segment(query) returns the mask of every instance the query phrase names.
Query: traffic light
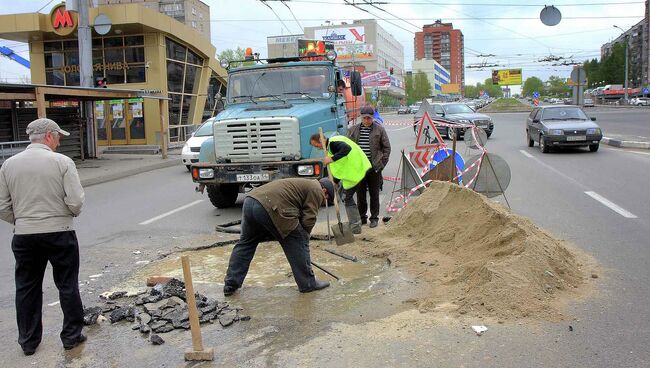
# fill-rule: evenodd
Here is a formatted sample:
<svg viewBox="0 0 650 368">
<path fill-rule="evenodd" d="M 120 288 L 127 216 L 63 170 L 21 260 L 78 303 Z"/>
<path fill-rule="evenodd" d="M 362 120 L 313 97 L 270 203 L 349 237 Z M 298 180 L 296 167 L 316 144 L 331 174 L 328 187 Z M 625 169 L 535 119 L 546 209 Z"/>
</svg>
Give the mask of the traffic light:
<svg viewBox="0 0 650 368">
<path fill-rule="evenodd" d="M 390 67 L 389 71 L 391 76 L 392 75 L 394 74 L 394 68 L 392 67 Z"/>
<path fill-rule="evenodd" d="M 95 87 L 98 88 L 107 88 L 107 78 L 103 77 L 97 77 L 95 80 Z"/>
</svg>

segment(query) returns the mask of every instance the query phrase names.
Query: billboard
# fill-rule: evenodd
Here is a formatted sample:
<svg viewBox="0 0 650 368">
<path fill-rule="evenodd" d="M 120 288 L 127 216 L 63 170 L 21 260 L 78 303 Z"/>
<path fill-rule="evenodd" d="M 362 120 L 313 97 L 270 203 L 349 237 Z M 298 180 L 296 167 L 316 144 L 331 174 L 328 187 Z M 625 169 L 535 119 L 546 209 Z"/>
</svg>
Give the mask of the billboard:
<svg viewBox="0 0 650 368">
<path fill-rule="evenodd" d="M 327 60 L 326 56 L 323 56 L 329 51 L 334 50 L 334 45 L 330 42 L 325 41 L 307 40 L 302 40 L 298 40 L 298 55 L 301 57 L 309 57 L 308 61 L 309 60 L 314 61 L 320 61 Z"/>
<path fill-rule="evenodd" d="M 318 29 L 314 31 L 314 39 L 319 40 L 328 41 L 333 43 L 339 60 L 366 59 L 370 59 L 374 58 L 373 44 L 366 44 L 365 27 L 361 26 L 351 26 L 349 27 Z"/>
<path fill-rule="evenodd" d="M 442 87 L 442 93 L 449 94 L 459 94 L 460 92 L 460 84 L 455 84 L 449 83 L 447 84 L 443 84 Z"/>
<path fill-rule="evenodd" d="M 388 87 L 392 86 L 400 88 L 403 88 L 403 84 L 402 80 L 398 78 L 393 76 L 387 71 L 381 71 L 377 72 L 362 72 L 362 87 Z"/>
<path fill-rule="evenodd" d="M 502 86 L 515 85 L 522 85 L 522 69 L 502 69 L 496 70 L 492 70 L 492 84 Z"/>
</svg>

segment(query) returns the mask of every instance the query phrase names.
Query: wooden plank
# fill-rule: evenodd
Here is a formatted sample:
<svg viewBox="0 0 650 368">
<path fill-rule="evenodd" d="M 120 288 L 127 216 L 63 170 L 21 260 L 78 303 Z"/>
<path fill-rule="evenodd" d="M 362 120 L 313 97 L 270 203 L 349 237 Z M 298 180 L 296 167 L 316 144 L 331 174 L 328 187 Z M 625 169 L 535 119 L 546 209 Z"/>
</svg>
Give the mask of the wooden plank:
<svg viewBox="0 0 650 368">
<path fill-rule="evenodd" d="M 37 110 L 37 114 L 38 118 L 45 118 L 46 116 L 45 98 L 44 93 L 41 88 L 36 88 L 36 92 Z"/>
</svg>

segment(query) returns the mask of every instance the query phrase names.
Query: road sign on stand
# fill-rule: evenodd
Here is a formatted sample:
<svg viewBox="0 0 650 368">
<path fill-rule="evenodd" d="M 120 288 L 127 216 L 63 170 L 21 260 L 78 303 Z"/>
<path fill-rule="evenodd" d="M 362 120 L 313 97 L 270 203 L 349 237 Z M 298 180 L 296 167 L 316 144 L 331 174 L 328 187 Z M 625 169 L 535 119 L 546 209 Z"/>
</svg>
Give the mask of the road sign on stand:
<svg viewBox="0 0 650 368">
<path fill-rule="evenodd" d="M 537 98 L 533 100 L 533 102 L 534 106 L 539 106 L 539 98 L 538 100 Z"/>
<path fill-rule="evenodd" d="M 425 111 L 423 115 L 418 124 L 419 128 L 416 140 L 415 146 L 416 150 L 420 150 L 432 148 L 436 149 L 442 145 L 444 145 L 444 142 L 438 131 L 430 117 L 428 112 Z"/>
<path fill-rule="evenodd" d="M 539 99 L 540 95 L 541 94 L 537 91 L 534 91 L 532 97 L 535 99 Z"/>
<path fill-rule="evenodd" d="M 423 149 L 425 150 L 420 150 L 409 153 L 410 160 L 414 167 L 421 168 L 425 167 L 428 163 L 430 158 L 431 158 L 435 151 L 434 149 Z"/>
<path fill-rule="evenodd" d="M 650 92 L 650 91 L 647 87 L 642 90 L 643 95 L 649 94 Z"/>
</svg>

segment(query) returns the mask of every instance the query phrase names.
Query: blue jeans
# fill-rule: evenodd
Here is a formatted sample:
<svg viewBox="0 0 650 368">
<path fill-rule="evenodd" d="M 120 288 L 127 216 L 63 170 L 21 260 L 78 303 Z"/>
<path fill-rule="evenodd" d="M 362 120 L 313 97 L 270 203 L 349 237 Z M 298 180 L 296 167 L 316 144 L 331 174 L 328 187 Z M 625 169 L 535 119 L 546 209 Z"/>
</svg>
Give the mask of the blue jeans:
<svg viewBox="0 0 650 368">
<path fill-rule="evenodd" d="M 291 267 L 295 281 L 300 291 L 311 289 L 315 284 L 316 280 L 311 265 L 309 246 L 309 234 L 299 225 L 283 239 L 280 236 L 265 208 L 254 198 L 246 197 L 243 204 L 240 240 L 234 247 L 230 257 L 228 269 L 224 281 L 225 285 L 238 288 L 242 286 L 259 243 L 273 239 L 277 240 L 280 244 Z"/>
</svg>

